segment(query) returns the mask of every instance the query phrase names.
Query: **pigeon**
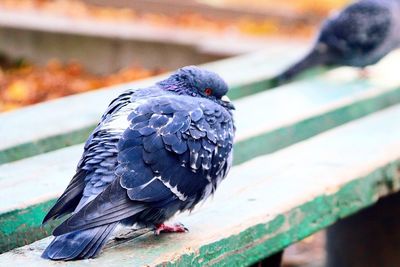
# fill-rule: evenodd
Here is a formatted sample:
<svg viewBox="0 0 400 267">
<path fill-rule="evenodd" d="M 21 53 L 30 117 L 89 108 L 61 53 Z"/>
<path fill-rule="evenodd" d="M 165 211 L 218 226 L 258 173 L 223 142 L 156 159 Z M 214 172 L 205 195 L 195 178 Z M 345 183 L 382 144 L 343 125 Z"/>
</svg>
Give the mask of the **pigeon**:
<svg viewBox="0 0 400 267">
<path fill-rule="evenodd" d="M 66 189 L 45 217 L 43 223 L 67 214 L 72 214 L 52 231 L 55 237 L 42 254 L 43 258 L 54 260 L 74 260 L 90 258 L 97 256 L 108 239 L 118 225 L 154 228 L 156 235 L 165 232 L 186 232 L 187 228 L 180 224 L 170 224 L 164 223 L 175 214 L 186 210 L 190 211 L 201 201 L 213 194 L 220 183 L 226 176 L 232 164 L 233 144 L 235 129 L 233 118 L 234 107 L 227 97 L 228 87 L 222 78 L 215 73 L 195 66 L 188 66 L 180 69 L 167 78 L 150 87 L 136 90 L 127 90 L 110 103 L 100 122 L 87 140 L 82 157 L 77 167 L 76 173 Z"/>
<path fill-rule="evenodd" d="M 364 69 L 367 65 L 372 65 L 376 63 L 390 52 L 400 46 L 400 0 L 363 0 L 349 5 L 341 11 L 327 19 L 323 24 L 311 50 L 306 56 L 273 79 L 273 84 L 277 86 L 290 81 L 304 71 L 317 66 L 325 66 L 329 67 L 348 66 Z"/>
</svg>

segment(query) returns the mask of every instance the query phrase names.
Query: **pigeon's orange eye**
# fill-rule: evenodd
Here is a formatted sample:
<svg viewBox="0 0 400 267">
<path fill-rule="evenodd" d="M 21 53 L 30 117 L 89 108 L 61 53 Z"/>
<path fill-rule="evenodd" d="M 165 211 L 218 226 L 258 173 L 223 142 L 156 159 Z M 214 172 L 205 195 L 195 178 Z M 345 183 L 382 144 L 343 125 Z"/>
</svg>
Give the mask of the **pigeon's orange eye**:
<svg viewBox="0 0 400 267">
<path fill-rule="evenodd" d="M 213 90 L 210 88 L 206 88 L 204 91 L 204 93 L 208 96 L 212 95 Z"/>
</svg>

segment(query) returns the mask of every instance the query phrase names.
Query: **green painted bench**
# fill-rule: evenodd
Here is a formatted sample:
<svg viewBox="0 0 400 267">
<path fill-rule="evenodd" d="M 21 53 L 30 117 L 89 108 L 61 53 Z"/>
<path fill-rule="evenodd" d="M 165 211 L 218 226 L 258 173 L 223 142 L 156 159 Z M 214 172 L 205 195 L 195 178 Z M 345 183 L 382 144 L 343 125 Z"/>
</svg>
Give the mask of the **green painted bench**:
<svg viewBox="0 0 400 267">
<path fill-rule="evenodd" d="M 235 150 L 235 167 L 214 198 L 189 215 L 185 214 L 178 217 L 192 230 L 188 235 L 154 237 L 143 233 L 133 240 L 109 249 L 99 258 L 89 262 L 106 266 L 112 263 L 118 266 L 169 263 L 185 266 L 189 263 L 246 265 L 267 257 L 293 243 L 376 201 L 379 197 L 397 191 L 398 167 L 395 135 L 400 129 L 393 122 L 399 119 L 400 85 L 393 67 L 400 55 L 395 54 L 374 69 L 370 80 L 358 80 L 355 72 L 347 69 L 334 70 L 311 80 L 304 80 L 280 88 L 239 99 L 240 97 L 258 92 L 269 85 L 268 77 L 276 72 L 271 65 L 264 63 L 269 59 L 265 52 L 207 65 L 223 75 L 232 87 L 231 95 L 237 107 L 236 119 L 238 129 Z M 0 250 L 5 251 L 49 235 L 52 225 L 39 229 L 42 217 L 69 181 L 80 155 L 83 141 L 109 100 L 123 89 L 118 87 L 113 90 L 95 92 L 54 101 L 7 114 L 0 115 L 0 119 L 8 132 L 0 131 L 0 138 L 7 141 L 0 144 L 0 189 Z M 0 265 L 16 262 L 42 265 L 46 263 L 37 257 L 46 240 L 0 255 Z M 320 133 L 356 119 L 356 121 L 323 134 Z M 136 87 L 148 84 L 151 80 L 128 85 Z M 54 114 L 56 109 L 62 110 L 63 121 Z M 26 121 L 30 132 L 20 126 L 19 121 Z M 380 144 L 372 141 L 389 133 Z M 370 128 L 374 130 L 364 138 L 359 138 Z M 171 237 L 175 240 L 172 245 L 165 246 Z M 289 146 L 314 136 L 315 137 L 297 145 Z M 393 153 L 369 153 L 376 150 Z M 395 107 L 376 113 L 391 106 Z M 42 119 L 37 121 L 39 113 Z"/>
<path fill-rule="evenodd" d="M 146 266 L 161 265 L 194 266 L 220 264 L 227 266 L 251 264 L 282 249 L 291 243 L 299 240 L 335 222 L 338 218 L 345 217 L 376 202 L 379 197 L 400 190 L 400 138 L 400 124 L 392 122 L 400 120 L 400 104 L 394 107 L 359 120 L 270 155 L 259 157 L 234 168 L 213 200 L 206 203 L 189 216 L 183 214 L 175 218 L 190 228 L 190 233 L 183 234 L 155 236 L 151 233 L 142 233 L 134 239 L 107 249 L 98 259 L 84 261 L 84 265 L 97 266 Z M 0 255 L 0 265 L 7 266 L 11 264 L 35 266 L 60 266 L 56 263 L 42 260 L 39 255 L 49 240 L 45 239 L 22 248 Z M 78 263 L 69 263 L 62 266 L 76 266 Z M 378 139 L 385 142 L 374 142 Z M 368 130 L 368 135 L 363 135 Z"/>
</svg>

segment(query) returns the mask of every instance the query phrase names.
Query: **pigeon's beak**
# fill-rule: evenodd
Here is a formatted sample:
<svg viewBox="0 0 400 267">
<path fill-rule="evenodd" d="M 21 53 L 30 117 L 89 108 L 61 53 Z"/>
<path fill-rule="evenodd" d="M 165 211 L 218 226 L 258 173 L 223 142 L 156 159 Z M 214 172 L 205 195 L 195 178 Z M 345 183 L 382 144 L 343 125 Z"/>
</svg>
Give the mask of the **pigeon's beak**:
<svg viewBox="0 0 400 267">
<path fill-rule="evenodd" d="M 228 96 L 224 95 L 221 99 L 222 101 L 222 105 L 225 107 L 229 109 L 235 110 L 235 108 Z"/>
</svg>

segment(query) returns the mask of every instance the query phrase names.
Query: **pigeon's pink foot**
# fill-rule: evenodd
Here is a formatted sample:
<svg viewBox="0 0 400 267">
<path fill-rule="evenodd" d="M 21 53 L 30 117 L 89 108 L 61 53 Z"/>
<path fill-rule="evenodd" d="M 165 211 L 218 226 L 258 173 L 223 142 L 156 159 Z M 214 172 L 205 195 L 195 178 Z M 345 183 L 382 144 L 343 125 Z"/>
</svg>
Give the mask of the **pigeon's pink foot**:
<svg viewBox="0 0 400 267">
<path fill-rule="evenodd" d="M 183 224 L 179 223 L 169 225 L 162 223 L 163 224 L 158 224 L 156 225 L 155 234 L 158 235 L 161 233 L 181 233 L 188 232 L 188 230 Z"/>
<path fill-rule="evenodd" d="M 359 71 L 359 78 L 362 79 L 368 79 L 371 75 L 370 76 L 370 71 L 366 68 L 361 68 Z"/>
</svg>

